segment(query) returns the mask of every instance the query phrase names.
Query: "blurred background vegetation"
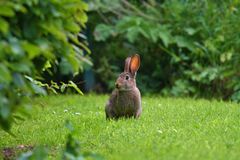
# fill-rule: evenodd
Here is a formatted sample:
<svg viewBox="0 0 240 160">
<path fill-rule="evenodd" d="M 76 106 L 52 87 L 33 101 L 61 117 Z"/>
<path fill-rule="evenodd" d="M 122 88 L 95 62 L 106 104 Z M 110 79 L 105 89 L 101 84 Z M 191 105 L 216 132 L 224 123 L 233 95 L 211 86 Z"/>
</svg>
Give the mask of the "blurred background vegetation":
<svg viewBox="0 0 240 160">
<path fill-rule="evenodd" d="M 50 0 L 46 1 L 34 0 L 1 0 L 0 5 L 0 123 L 3 129 L 8 130 L 14 118 L 21 119 L 20 115 L 12 114 L 18 111 L 26 115 L 24 108 L 28 107 L 25 102 L 30 100 L 33 95 L 46 95 L 50 90 L 54 93 L 60 92 L 64 93 L 75 92 L 79 93 L 92 91 L 99 93 L 107 93 L 111 92 L 118 74 L 123 71 L 124 60 L 129 54 L 137 53 L 141 55 L 141 66 L 137 78 L 137 84 L 143 95 L 150 94 L 158 94 L 164 96 L 185 96 L 211 98 L 217 98 L 227 100 L 240 101 L 240 1 L 236 0 L 190 0 L 89 0 L 84 2 L 80 0 Z M 68 87 L 74 88 L 74 90 L 66 89 Z"/>
<path fill-rule="evenodd" d="M 113 87 L 113 83 L 116 78 L 116 73 L 120 73 L 123 69 L 123 61 L 126 56 L 133 53 L 140 53 L 142 62 L 138 75 L 137 82 L 139 87 L 143 94 L 148 94 L 155 93 L 167 96 L 186 96 L 210 98 L 222 98 L 220 99 L 239 101 L 240 99 L 240 27 L 240 1 L 236 0 L 205 0 L 201 1 L 195 0 L 129 0 L 88 0 L 90 12 L 89 10 L 88 32 L 90 47 L 93 53 L 91 56 L 94 64 L 94 71 L 96 79 L 97 89 L 101 89 L 101 91 L 110 91 Z"/>
</svg>

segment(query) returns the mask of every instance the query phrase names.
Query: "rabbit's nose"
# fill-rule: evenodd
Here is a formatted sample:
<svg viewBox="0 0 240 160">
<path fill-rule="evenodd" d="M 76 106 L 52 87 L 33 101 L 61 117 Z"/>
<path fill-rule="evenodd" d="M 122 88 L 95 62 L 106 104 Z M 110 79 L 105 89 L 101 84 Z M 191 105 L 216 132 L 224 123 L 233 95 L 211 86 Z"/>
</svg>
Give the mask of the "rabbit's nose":
<svg viewBox="0 0 240 160">
<path fill-rule="evenodd" d="M 115 83 L 115 87 L 118 88 L 119 88 L 119 84 L 117 83 Z"/>
</svg>

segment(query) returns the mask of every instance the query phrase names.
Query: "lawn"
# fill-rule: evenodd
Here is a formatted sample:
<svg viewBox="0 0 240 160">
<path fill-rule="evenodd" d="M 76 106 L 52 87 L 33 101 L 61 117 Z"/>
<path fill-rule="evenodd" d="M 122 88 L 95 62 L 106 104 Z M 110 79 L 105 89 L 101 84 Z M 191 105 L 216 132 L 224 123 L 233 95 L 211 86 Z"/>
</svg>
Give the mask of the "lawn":
<svg viewBox="0 0 240 160">
<path fill-rule="evenodd" d="M 203 100 L 196 100 L 188 98 L 163 98 L 155 96 L 149 97 L 143 97 L 142 103 L 143 107 L 143 111 L 142 116 L 138 119 L 123 119 L 116 121 L 105 121 L 104 105 L 109 96 L 89 95 L 84 96 L 70 95 L 68 96 L 51 96 L 33 99 L 32 102 L 33 106 L 32 117 L 24 121 L 18 121 L 18 124 L 13 125 L 12 131 L 16 136 L 16 138 L 0 130 L 0 148 L 13 147 L 21 145 L 35 146 L 42 144 L 50 148 L 51 159 L 60 159 L 60 153 L 64 146 L 68 132 L 64 124 L 66 119 L 71 121 L 76 131 L 75 136 L 81 143 L 82 151 L 88 151 L 102 155 L 106 159 L 112 160 L 123 159 L 129 160 L 152 159 L 180 159 L 184 160 L 189 159 L 239 159 L 240 155 L 240 105 L 235 103 Z"/>
</svg>

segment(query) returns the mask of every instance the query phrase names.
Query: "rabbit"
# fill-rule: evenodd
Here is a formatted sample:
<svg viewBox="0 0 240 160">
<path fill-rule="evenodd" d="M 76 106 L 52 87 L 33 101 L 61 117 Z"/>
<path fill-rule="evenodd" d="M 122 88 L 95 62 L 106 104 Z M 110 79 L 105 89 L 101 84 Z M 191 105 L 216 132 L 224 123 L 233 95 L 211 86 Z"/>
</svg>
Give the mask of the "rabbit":
<svg viewBox="0 0 240 160">
<path fill-rule="evenodd" d="M 105 107 L 106 119 L 117 119 L 122 117 L 127 118 L 128 118 L 132 117 L 137 118 L 141 115 L 142 111 L 141 102 L 141 95 L 139 90 L 136 85 L 136 74 L 140 66 L 140 56 L 137 54 L 131 56 L 126 58 L 125 63 L 124 72 L 121 73 L 117 79 L 115 84 L 115 88 L 112 93 Z"/>
</svg>

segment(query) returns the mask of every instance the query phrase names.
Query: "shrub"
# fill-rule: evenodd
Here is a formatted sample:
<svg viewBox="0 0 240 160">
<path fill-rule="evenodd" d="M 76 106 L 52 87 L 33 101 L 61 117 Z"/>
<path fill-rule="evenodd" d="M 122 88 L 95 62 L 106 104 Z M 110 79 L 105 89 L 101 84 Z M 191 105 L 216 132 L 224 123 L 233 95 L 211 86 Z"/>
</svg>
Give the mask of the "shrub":
<svg viewBox="0 0 240 160">
<path fill-rule="evenodd" d="M 236 1 L 225 1 L 217 2 L 213 0 L 207 1 L 186 1 L 182 0 L 156 1 L 144 1 L 144 2 L 120 0 L 112 1 L 104 0 L 106 1 L 92 1 L 89 3 L 91 7 L 91 12 L 90 19 L 97 17 L 102 17 L 101 24 L 92 23 L 91 25 L 95 28 L 94 37 L 95 38 L 93 52 L 97 52 L 97 57 L 107 57 L 111 59 L 111 64 L 115 64 L 119 57 L 125 57 L 128 53 L 139 52 L 142 58 L 142 63 L 138 77 L 140 89 L 144 92 L 151 92 L 160 93 L 164 95 L 183 96 L 212 97 L 220 97 L 224 99 L 240 100 L 240 83 L 238 79 L 239 76 L 240 38 L 238 34 L 240 30 L 238 26 L 240 25 L 240 2 Z M 104 70 L 99 75 L 103 82 L 110 82 L 101 74 L 107 74 Z M 100 58 L 94 58 L 94 63 L 99 63 Z"/>
<path fill-rule="evenodd" d="M 79 34 L 85 26 L 87 19 L 86 11 L 88 7 L 87 4 L 80 0 L 65 0 L 61 1 L 51 0 L 44 1 L 36 0 L 2 0 L 0 4 L 0 76 L 0 124 L 3 129 L 9 130 L 14 117 L 21 118 L 19 115 L 13 114 L 17 111 L 22 113 L 26 113 L 24 109 L 29 106 L 22 102 L 26 102 L 34 94 L 46 94 L 45 90 L 30 81 L 31 79 L 42 80 L 43 73 L 49 69 L 59 65 L 62 74 L 75 73 L 80 72 L 79 68 L 82 69 L 86 58 L 83 52 L 90 52 L 83 41 L 79 41 Z"/>
</svg>

